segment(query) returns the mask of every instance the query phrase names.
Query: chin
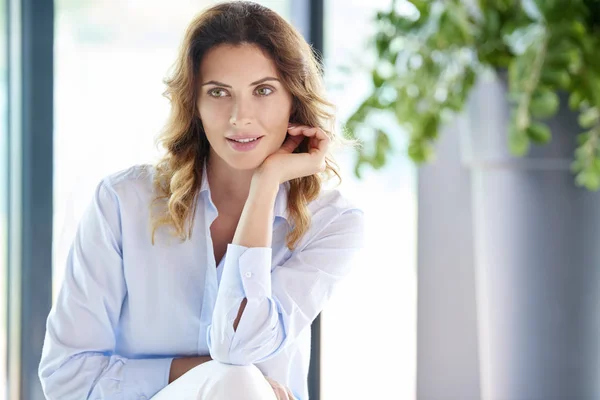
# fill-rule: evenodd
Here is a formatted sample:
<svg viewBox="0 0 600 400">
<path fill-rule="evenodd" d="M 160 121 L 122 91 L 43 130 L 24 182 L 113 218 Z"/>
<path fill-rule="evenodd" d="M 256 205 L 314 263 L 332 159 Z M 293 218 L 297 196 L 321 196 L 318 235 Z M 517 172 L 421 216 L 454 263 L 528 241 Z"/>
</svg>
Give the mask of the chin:
<svg viewBox="0 0 600 400">
<path fill-rule="evenodd" d="M 257 168 L 261 165 L 265 158 L 261 156 L 248 154 L 246 155 L 230 155 L 223 159 L 231 168 L 242 171 L 251 171 Z"/>
</svg>

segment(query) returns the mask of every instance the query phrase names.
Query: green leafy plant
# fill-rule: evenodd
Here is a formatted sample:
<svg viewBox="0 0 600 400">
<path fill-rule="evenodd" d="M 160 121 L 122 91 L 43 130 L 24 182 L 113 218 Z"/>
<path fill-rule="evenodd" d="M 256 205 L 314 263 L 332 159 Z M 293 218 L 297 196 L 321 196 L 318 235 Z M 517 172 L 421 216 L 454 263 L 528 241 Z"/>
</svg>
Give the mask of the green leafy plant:
<svg viewBox="0 0 600 400">
<path fill-rule="evenodd" d="M 378 12 L 375 19 L 376 31 L 370 42 L 376 52 L 376 62 L 368 68 L 372 78 L 372 90 L 346 122 L 347 132 L 353 137 L 374 146 L 359 148 L 355 174 L 360 175 L 361 166 L 367 164 L 377 169 L 382 167 L 392 152 L 389 134 L 383 129 L 369 125 L 368 117 L 373 113 L 390 112 L 409 135 L 408 155 L 418 164 L 431 160 L 434 155 L 433 148 L 441 126 L 457 113 L 463 110 L 469 94 L 478 76 L 487 70 L 508 71 L 508 98 L 511 104 L 511 117 L 507 134 L 510 151 L 517 156 L 525 155 L 532 144 L 544 144 L 551 140 L 552 132 L 543 121 L 558 112 L 560 91 L 568 94 L 569 107 L 578 114 L 582 132 L 578 132 L 578 144 L 572 165 L 577 184 L 592 190 L 600 189 L 600 0 L 441 0 L 393 0 L 390 10 Z"/>
</svg>

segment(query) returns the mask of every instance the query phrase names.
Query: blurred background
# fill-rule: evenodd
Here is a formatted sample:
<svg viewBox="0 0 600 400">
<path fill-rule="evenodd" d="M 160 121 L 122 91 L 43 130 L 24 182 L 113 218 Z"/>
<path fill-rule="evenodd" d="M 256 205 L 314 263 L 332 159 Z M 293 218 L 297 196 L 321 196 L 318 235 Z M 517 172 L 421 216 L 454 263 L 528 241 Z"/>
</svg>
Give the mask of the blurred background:
<svg viewBox="0 0 600 400">
<path fill-rule="evenodd" d="M 311 399 L 534 400 L 590 400 L 600 398 L 600 361 L 598 300 L 600 256 L 596 240 L 600 234 L 600 203 L 596 191 L 600 181 L 600 61 L 593 51 L 599 43 L 596 0 L 395 1 L 391 0 L 259 0 L 296 26 L 322 57 L 329 97 L 338 108 L 338 128 L 364 141 L 364 148 L 337 154 L 345 178 L 340 189 L 366 212 L 367 246 L 360 262 L 313 325 L 313 351 L 309 382 Z M 160 154 L 153 142 L 170 112 L 162 81 L 174 60 L 185 29 L 195 14 L 214 0 L 0 0 L 0 385 L 0 400 L 43 399 L 37 374 L 46 318 L 60 288 L 67 254 L 83 212 L 100 178 L 131 165 L 156 162 Z"/>
</svg>

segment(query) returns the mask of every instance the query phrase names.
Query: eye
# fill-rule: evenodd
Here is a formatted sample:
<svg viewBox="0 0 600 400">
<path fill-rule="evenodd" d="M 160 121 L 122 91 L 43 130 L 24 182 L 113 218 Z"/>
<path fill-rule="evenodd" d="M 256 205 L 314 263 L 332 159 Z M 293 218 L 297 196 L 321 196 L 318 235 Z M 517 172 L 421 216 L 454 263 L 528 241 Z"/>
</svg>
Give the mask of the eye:
<svg viewBox="0 0 600 400">
<path fill-rule="evenodd" d="M 268 96 L 274 91 L 272 88 L 265 86 L 261 87 L 260 86 L 257 90 L 257 94 L 258 92 L 259 96 L 264 96 L 262 97 Z M 265 92 L 265 91 L 269 91 L 270 92 Z"/>
<path fill-rule="evenodd" d="M 225 97 L 226 93 L 226 92 L 224 89 L 220 88 L 215 88 L 208 91 L 207 94 L 212 97 Z"/>
</svg>

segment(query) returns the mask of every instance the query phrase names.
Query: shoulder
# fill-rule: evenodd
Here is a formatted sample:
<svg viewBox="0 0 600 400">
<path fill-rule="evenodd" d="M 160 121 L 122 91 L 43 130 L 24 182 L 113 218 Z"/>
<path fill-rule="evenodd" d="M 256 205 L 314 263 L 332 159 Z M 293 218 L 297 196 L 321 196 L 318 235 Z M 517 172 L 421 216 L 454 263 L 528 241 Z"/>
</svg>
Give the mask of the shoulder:
<svg viewBox="0 0 600 400">
<path fill-rule="evenodd" d="M 325 214 L 338 216 L 349 213 L 363 214 L 363 210 L 354 203 L 338 189 L 323 189 L 317 198 L 309 204 L 309 209 L 313 215 L 321 214 Z"/>
<path fill-rule="evenodd" d="M 311 202 L 308 206 L 311 216 L 311 226 L 307 238 L 307 244 L 316 240 L 327 238 L 336 241 L 342 241 L 335 246 L 346 247 L 363 247 L 365 226 L 363 210 L 337 189 L 328 189 L 322 190 L 318 198 Z"/>
<path fill-rule="evenodd" d="M 112 173 L 104 177 L 99 184 L 99 192 L 106 191 L 119 203 L 120 208 L 127 205 L 136 205 L 149 204 L 156 196 L 153 180 L 154 180 L 155 170 L 154 166 L 147 164 L 140 164 Z"/>
<path fill-rule="evenodd" d="M 154 166 L 147 164 L 140 164 L 118 171 L 106 176 L 102 180 L 101 185 L 114 192 L 118 195 L 134 191 L 140 193 L 144 193 L 149 191 L 153 191 Z"/>
</svg>

